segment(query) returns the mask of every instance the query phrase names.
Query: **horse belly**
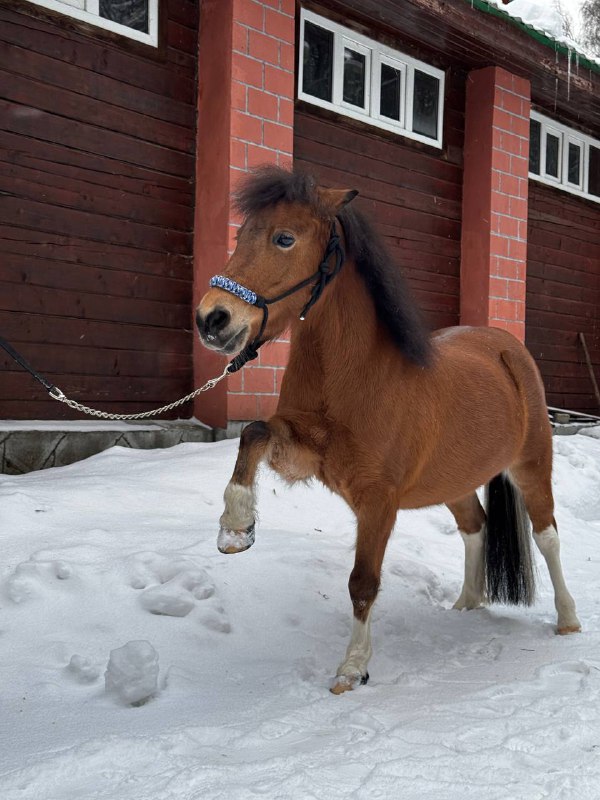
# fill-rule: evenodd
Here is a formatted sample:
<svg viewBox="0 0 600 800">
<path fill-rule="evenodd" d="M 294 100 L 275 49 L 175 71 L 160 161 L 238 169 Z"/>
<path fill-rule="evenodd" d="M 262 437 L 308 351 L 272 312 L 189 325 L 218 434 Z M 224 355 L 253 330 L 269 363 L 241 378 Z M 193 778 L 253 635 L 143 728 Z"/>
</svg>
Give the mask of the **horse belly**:
<svg viewBox="0 0 600 800">
<path fill-rule="evenodd" d="M 421 463 L 416 473 L 407 482 L 407 486 L 399 488 L 399 508 L 413 508 L 450 502 L 471 493 L 513 464 L 521 452 L 524 432 L 521 421 L 508 413 L 491 414 L 489 410 L 480 408 L 461 413 L 463 425 L 442 424 L 434 450 Z"/>
</svg>

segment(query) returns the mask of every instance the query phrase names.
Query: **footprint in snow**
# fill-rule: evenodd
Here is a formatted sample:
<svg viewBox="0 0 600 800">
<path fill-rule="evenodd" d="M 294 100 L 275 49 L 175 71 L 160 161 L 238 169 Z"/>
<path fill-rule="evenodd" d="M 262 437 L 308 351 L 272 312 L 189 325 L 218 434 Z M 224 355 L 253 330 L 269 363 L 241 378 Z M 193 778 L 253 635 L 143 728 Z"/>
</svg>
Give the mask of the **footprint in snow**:
<svg viewBox="0 0 600 800">
<path fill-rule="evenodd" d="M 184 617 L 200 606 L 198 602 L 212 598 L 215 594 L 215 586 L 208 573 L 187 558 L 179 556 L 171 557 L 152 552 L 145 552 L 133 557 L 132 578 L 130 584 L 132 588 L 140 590 L 139 600 L 143 608 L 153 614 L 175 617 Z M 206 628 L 219 632 L 229 632 L 231 628 L 225 611 L 218 604 L 207 607 L 201 606 L 200 620 Z"/>
<path fill-rule="evenodd" d="M 411 587 L 412 594 L 419 594 L 423 596 L 434 606 L 441 606 L 450 599 L 453 595 L 450 591 L 449 587 L 443 586 L 436 573 L 424 565 L 418 563 L 413 561 L 406 560 L 401 564 L 393 564 L 388 571 L 393 575 L 404 579 Z"/>
<path fill-rule="evenodd" d="M 9 599 L 16 604 L 20 604 L 44 592 L 45 587 L 57 581 L 66 581 L 72 576 L 73 571 L 70 565 L 63 561 L 54 559 L 46 561 L 30 559 L 17 565 L 12 573 L 5 579 L 3 587 Z"/>
</svg>

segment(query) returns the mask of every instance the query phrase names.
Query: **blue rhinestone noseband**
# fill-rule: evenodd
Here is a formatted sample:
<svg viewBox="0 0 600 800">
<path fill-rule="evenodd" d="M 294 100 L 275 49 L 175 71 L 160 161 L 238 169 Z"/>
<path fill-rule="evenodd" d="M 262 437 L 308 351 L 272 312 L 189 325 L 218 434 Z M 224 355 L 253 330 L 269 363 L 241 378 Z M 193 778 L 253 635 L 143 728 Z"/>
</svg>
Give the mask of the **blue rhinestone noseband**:
<svg viewBox="0 0 600 800">
<path fill-rule="evenodd" d="M 232 279 L 222 275 L 213 276 L 210 280 L 210 287 L 225 290 L 247 303 L 263 309 L 263 320 L 259 331 L 255 339 L 244 348 L 231 362 L 228 367 L 228 373 L 235 373 L 249 361 L 257 357 L 259 349 L 264 342 L 261 338 L 267 325 L 268 317 L 268 306 L 273 304 L 291 295 L 312 283 L 311 295 L 300 315 L 300 319 L 304 320 L 307 313 L 317 301 L 328 284 L 338 273 L 343 265 L 345 256 L 339 235 L 336 230 L 336 222 L 333 221 L 330 236 L 321 262 L 316 273 L 275 297 L 268 299 L 251 290 Z M 328 260 L 335 254 L 335 264 L 331 269 Z"/>
<path fill-rule="evenodd" d="M 215 275 L 210 280 L 210 287 L 216 288 L 220 288 L 233 294 L 237 297 L 251 305 L 256 305 L 257 299 L 257 294 L 231 279 L 221 275 Z"/>
</svg>

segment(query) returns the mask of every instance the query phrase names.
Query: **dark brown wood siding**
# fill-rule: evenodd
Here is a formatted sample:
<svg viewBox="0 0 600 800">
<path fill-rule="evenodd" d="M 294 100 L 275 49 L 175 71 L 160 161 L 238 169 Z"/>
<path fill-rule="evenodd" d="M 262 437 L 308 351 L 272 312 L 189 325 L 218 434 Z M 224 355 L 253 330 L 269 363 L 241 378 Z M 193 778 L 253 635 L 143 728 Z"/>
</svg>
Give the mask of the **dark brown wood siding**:
<svg viewBox="0 0 600 800">
<path fill-rule="evenodd" d="M 384 237 L 391 256 L 407 277 L 431 327 L 436 328 L 459 324 L 459 274 L 462 186 L 462 151 L 464 135 L 464 75 L 449 70 L 446 77 L 446 96 L 443 149 L 439 150 L 305 104 L 298 104 L 295 115 L 294 159 L 297 165 L 315 174 L 326 185 L 360 190 L 360 196 L 355 201 L 368 215 Z"/>
<path fill-rule="evenodd" d="M 584 333 L 597 378 L 600 383 L 600 206 L 556 189 L 531 181 L 529 203 L 526 330 L 526 343 L 540 367 L 546 390 L 549 405 L 595 413 L 599 412 L 583 350 L 578 340 L 578 332 Z"/>
<path fill-rule="evenodd" d="M 198 3 L 191 0 L 172 0 L 162 3 L 161 46 L 158 52 L 90 28 L 88 34 L 75 31 L 67 17 L 23 14 L 17 3 L 0 11 L 0 333 L 67 394 L 88 404 L 123 413 L 153 408 L 191 391 L 191 308 Z M 59 418 L 76 416 L 65 407 L 49 399 L 44 391 L 0 350 L 0 418 Z"/>
</svg>

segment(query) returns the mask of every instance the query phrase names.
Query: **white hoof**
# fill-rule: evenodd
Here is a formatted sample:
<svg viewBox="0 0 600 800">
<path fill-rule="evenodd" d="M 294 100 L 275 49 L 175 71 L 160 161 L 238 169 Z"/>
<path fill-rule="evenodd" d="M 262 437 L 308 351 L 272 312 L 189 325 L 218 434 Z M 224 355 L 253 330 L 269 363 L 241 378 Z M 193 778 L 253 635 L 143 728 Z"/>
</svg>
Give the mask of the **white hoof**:
<svg viewBox="0 0 600 800">
<path fill-rule="evenodd" d="M 217 541 L 217 546 L 219 551 L 224 554 L 233 554 L 242 552 L 250 548 L 255 543 L 255 525 L 253 522 L 250 527 L 245 530 L 235 531 L 221 526 Z"/>
<path fill-rule="evenodd" d="M 557 633 L 560 635 L 566 635 L 581 632 L 581 624 L 576 614 L 573 612 L 560 617 L 559 615 L 557 627 Z"/>
<path fill-rule="evenodd" d="M 337 675 L 330 688 L 330 692 L 336 695 L 341 694 L 345 692 L 354 690 L 357 686 L 364 685 L 368 682 L 369 678 L 368 672 L 364 675 L 358 673 L 352 674 Z"/>
<path fill-rule="evenodd" d="M 454 604 L 452 608 L 459 611 L 466 610 L 473 610 L 478 609 L 484 607 L 483 599 L 473 597 L 465 596 L 461 593 L 460 597 L 458 599 Z"/>
</svg>

